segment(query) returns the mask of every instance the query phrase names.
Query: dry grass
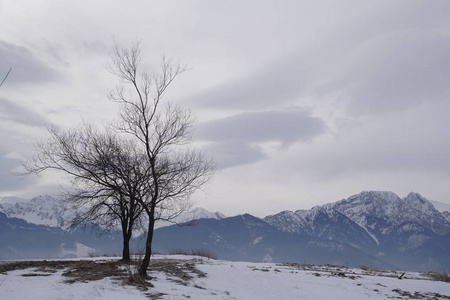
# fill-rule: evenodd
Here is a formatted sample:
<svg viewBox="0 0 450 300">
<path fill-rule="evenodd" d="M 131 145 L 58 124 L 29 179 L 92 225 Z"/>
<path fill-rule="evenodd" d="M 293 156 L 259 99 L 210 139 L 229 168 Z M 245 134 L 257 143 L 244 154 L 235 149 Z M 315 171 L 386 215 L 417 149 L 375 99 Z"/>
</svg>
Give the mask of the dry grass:
<svg viewBox="0 0 450 300">
<path fill-rule="evenodd" d="M 151 293 L 148 289 L 153 287 L 152 283 L 143 279 L 139 276 L 137 271 L 140 264 L 140 256 L 134 260 L 129 262 L 117 260 L 97 261 L 84 260 L 76 261 L 23 261 L 0 264 L 0 273 L 5 274 L 10 271 L 17 270 L 31 270 L 21 276 L 26 277 L 51 276 L 55 273 L 62 270 L 62 275 L 65 279 L 64 282 L 70 284 L 78 282 L 87 282 L 109 278 L 123 285 L 132 285 L 143 291 L 149 291 L 145 294 L 152 299 L 159 299 L 164 294 L 158 293 Z M 206 274 L 197 269 L 194 262 L 179 260 L 152 260 L 148 269 L 149 273 L 162 273 L 166 275 L 168 279 L 179 284 L 188 285 L 191 279 L 195 277 L 206 277 Z"/>
<path fill-rule="evenodd" d="M 103 279 L 107 277 L 116 278 L 122 278 L 128 274 L 124 268 L 120 268 L 124 263 L 121 261 L 109 261 L 105 262 L 85 261 L 80 261 L 71 265 L 67 270 L 63 272 L 62 276 L 67 277 L 65 281 L 66 283 L 85 282 Z"/>
<path fill-rule="evenodd" d="M 190 248 L 192 249 L 177 248 L 173 248 L 168 250 L 168 254 L 173 255 L 191 255 L 203 257 L 211 259 L 216 259 L 218 258 L 216 254 L 208 250 L 202 249 L 196 249 Z"/>
<path fill-rule="evenodd" d="M 53 274 L 45 273 L 28 273 L 20 275 L 23 277 L 33 277 L 46 276 L 50 276 Z"/>
<path fill-rule="evenodd" d="M 397 297 L 400 299 L 437 299 L 435 300 L 442 299 L 450 299 L 450 297 L 445 295 L 442 295 L 438 293 L 429 292 L 427 293 L 423 293 L 417 292 L 417 291 L 413 293 L 399 289 L 393 289 L 392 291 L 397 293 L 398 295 L 402 297 Z M 400 298 L 403 297 L 405 298 Z"/>
<path fill-rule="evenodd" d="M 4 274 L 9 271 L 36 268 L 37 271 L 44 272 L 57 272 L 54 270 L 58 270 L 66 268 L 77 262 L 72 261 L 48 261 L 45 260 L 41 261 L 20 261 L 0 264 L 0 273 Z"/>
<path fill-rule="evenodd" d="M 190 262 L 174 260 L 158 260 L 151 263 L 148 270 L 151 272 L 161 272 L 165 273 L 168 278 L 173 281 L 185 285 L 187 285 L 190 280 L 195 276 L 199 278 L 206 277 L 206 274 L 196 268 L 194 263 Z"/>
<path fill-rule="evenodd" d="M 424 274 L 425 275 L 436 281 L 450 282 L 450 274 L 448 273 L 443 273 L 432 272 Z"/>
</svg>

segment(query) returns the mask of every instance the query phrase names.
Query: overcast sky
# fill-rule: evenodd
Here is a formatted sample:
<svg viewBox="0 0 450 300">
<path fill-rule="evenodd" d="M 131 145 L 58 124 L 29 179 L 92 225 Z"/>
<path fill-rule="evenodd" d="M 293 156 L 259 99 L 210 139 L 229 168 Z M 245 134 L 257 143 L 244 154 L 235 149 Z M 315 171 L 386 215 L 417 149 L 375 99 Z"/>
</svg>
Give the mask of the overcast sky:
<svg viewBox="0 0 450 300">
<path fill-rule="evenodd" d="M 12 175 L 22 159 L 31 159 L 33 141 L 46 136 L 46 127 L 50 124 L 66 127 L 75 126 L 86 119 L 101 124 L 117 118 L 118 106 L 107 99 L 107 93 L 115 87 L 117 80 L 106 68 L 115 41 L 124 47 L 140 39 L 145 68 L 152 70 L 164 55 L 189 66 L 189 71 L 182 74 L 170 88 L 164 101 L 179 102 L 197 115 L 196 141 L 214 157 L 218 168 L 213 180 L 195 198 L 198 206 L 231 215 L 247 212 L 261 217 L 284 210 L 308 209 L 316 205 L 337 201 L 365 190 L 390 190 L 404 198 L 412 190 L 431 200 L 450 203 L 450 49 L 450 1 L 374 1 L 347 0 L 279 1 L 41 1 L 0 0 L 0 81 L 12 66 L 12 71 L 0 90 L 0 195 L 27 198 L 46 193 L 56 193 L 62 177 L 53 174 L 23 178 Z"/>
</svg>

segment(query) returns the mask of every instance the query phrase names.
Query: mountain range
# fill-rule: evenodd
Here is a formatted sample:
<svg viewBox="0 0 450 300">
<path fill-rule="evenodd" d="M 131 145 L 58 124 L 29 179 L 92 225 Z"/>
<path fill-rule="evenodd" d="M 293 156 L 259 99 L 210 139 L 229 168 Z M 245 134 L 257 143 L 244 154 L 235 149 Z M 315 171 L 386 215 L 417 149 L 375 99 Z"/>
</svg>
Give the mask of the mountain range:
<svg viewBox="0 0 450 300">
<path fill-rule="evenodd" d="M 372 191 L 359 194 L 337 202 L 315 207 L 310 210 L 304 210 L 293 212 L 286 211 L 272 216 L 268 216 L 264 220 L 281 231 L 300 233 L 330 241 L 342 242 L 349 245 L 398 268 L 422 270 L 433 269 L 448 269 L 450 265 L 450 222 L 446 219 L 444 214 L 435 209 L 432 203 L 417 193 L 411 193 L 406 197 L 402 199 L 392 192 L 376 192 Z"/>
<path fill-rule="evenodd" d="M 185 227 L 160 222 L 154 236 L 154 250 L 163 253 L 176 249 L 202 249 L 215 253 L 220 259 L 249 261 L 286 262 L 358 266 L 363 264 L 372 268 L 395 269 L 426 271 L 445 271 L 450 269 L 450 224 L 448 211 L 438 211 L 432 203 L 417 193 L 411 193 L 402 199 L 392 192 L 364 191 L 347 199 L 315 207 L 309 210 L 285 211 L 261 219 L 248 214 L 231 217 L 197 208 L 179 217 L 177 223 L 187 222 Z M 74 213 L 66 209 L 62 203 L 51 196 L 39 196 L 27 202 L 12 198 L 0 200 L 0 238 L 3 242 L 0 246 L 0 259 L 69 257 L 107 253 L 120 253 L 121 240 L 120 233 L 115 231 L 99 236 L 94 225 L 89 231 L 67 229 L 67 222 Z M 137 251 L 142 244 L 142 238 L 136 237 L 131 244 Z"/>
</svg>

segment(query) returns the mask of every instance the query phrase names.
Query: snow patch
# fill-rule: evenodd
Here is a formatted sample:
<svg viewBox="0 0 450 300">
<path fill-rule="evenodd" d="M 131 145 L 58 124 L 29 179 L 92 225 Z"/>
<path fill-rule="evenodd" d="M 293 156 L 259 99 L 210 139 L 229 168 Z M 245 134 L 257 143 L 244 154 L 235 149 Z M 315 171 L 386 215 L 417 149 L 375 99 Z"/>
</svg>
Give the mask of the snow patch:
<svg viewBox="0 0 450 300">
<path fill-rule="evenodd" d="M 256 245 L 263 240 L 264 236 L 260 236 L 258 237 L 255 239 L 254 239 L 252 244 L 255 245 Z"/>
<path fill-rule="evenodd" d="M 380 243 L 377 237 L 366 228 L 367 227 L 362 226 L 362 227 L 371 238 L 376 242 L 377 246 L 381 244 Z"/>
<path fill-rule="evenodd" d="M 194 299 L 198 300 L 241 299 L 251 300 L 270 299 L 306 299 L 327 300 L 336 298 L 343 299 L 394 299 L 402 296 L 398 293 L 403 291 L 413 295 L 417 293 L 428 299 L 439 293 L 442 299 L 449 297 L 448 283 L 433 281 L 415 272 L 406 272 L 402 280 L 398 280 L 399 272 L 375 271 L 327 266 L 303 266 L 295 264 L 256 263 L 213 260 L 200 260 L 186 256 L 170 256 L 166 257 L 152 257 L 153 260 L 185 260 L 207 275 L 203 277 L 192 274 L 192 279 L 182 284 L 168 277 L 164 272 L 151 272 L 153 288 L 143 292 L 134 287 L 121 284 L 111 278 L 70 284 L 64 283 L 63 270 L 59 270 L 55 273 L 48 273 L 48 276 L 21 276 L 25 274 L 35 273 L 34 269 L 10 271 L 6 274 L 0 274 L 0 282 L 1 298 L 10 300 L 25 299 L 41 300 L 54 299 L 104 299 L 139 300 L 149 299 L 150 295 L 160 295 L 159 299 L 165 300 Z"/>
<path fill-rule="evenodd" d="M 92 256 L 94 255 L 96 250 L 78 242 L 75 245 L 75 249 L 66 249 L 66 247 L 65 243 L 61 244 L 59 253 L 60 257 L 74 257 L 79 258 Z"/>
</svg>

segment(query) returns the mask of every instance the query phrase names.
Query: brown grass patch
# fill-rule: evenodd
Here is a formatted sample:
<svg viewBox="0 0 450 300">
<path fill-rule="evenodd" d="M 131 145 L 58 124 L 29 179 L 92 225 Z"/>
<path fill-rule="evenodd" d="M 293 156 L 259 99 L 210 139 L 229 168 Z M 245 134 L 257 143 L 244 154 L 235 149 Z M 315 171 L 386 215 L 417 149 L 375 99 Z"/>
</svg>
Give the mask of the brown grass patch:
<svg viewBox="0 0 450 300">
<path fill-rule="evenodd" d="M 431 273 L 426 273 L 425 275 L 436 281 L 450 282 L 450 274 L 448 273 L 443 273 L 433 272 L 429 272 Z"/>
<path fill-rule="evenodd" d="M 166 274 L 170 280 L 185 285 L 195 276 L 199 278 L 206 277 L 206 274 L 196 268 L 194 263 L 190 262 L 174 260 L 154 260 L 150 265 L 148 269 L 151 272 L 162 272 Z"/>
<path fill-rule="evenodd" d="M 124 268 L 119 268 L 120 265 L 123 265 L 123 262 L 119 261 L 96 262 L 94 261 L 80 261 L 70 266 L 62 275 L 68 278 L 64 281 L 67 283 L 81 282 L 85 282 L 104 279 L 105 277 L 117 278 L 123 277 L 128 274 Z"/>
<path fill-rule="evenodd" d="M 20 275 L 23 277 L 34 277 L 45 276 L 43 277 L 47 276 L 51 276 L 53 274 L 45 273 L 28 273 Z"/>
<path fill-rule="evenodd" d="M 192 248 L 190 249 L 186 249 L 178 247 L 174 248 L 172 248 L 168 250 L 168 254 L 173 255 L 191 255 L 203 257 L 210 259 L 218 259 L 217 255 L 211 251 L 204 249 L 196 249 Z"/>
<path fill-rule="evenodd" d="M 137 269 L 139 265 L 138 261 L 125 262 L 116 260 L 106 261 L 88 261 L 84 260 L 78 261 L 67 261 L 23 261 L 0 264 L 0 272 L 5 274 L 10 271 L 30 269 L 30 272 L 22 275 L 24 277 L 50 276 L 58 270 L 63 270 L 61 275 L 65 278 L 64 283 L 72 284 L 78 282 L 86 282 L 110 278 L 117 281 L 119 284 L 135 286 L 142 291 L 148 291 L 148 289 L 153 287 L 153 284 L 141 278 L 138 274 Z M 152 260 L 148 269 L 149 272 L 160 272 L 165 274 L 169 280 L 184 285 L 188 285 L 190 280 L 195 277 L 199 278 L 206 277 L 205 273 L 196 268 L 195 261 L 172 260 Z M 149 291 L 146 295 L 152 299 L 160 299 L 164 294 L 158 292 L 154 293 Z"/>
<path fill-rule="evenodd" d="M 48 261 L 44 260 L 42 261 L 23 261 L 9 262 L 0 264 L 0 273 L 4 274 L 10 271 L 17 270 L 21 270 L 34 268 L 38 271 L 43 272 L 57 272 L 54 270 L 62 269 L 66 268 L 76 262 L 70 261 Z"/>
</svg>

